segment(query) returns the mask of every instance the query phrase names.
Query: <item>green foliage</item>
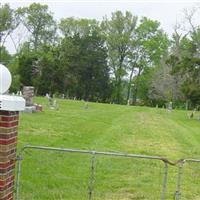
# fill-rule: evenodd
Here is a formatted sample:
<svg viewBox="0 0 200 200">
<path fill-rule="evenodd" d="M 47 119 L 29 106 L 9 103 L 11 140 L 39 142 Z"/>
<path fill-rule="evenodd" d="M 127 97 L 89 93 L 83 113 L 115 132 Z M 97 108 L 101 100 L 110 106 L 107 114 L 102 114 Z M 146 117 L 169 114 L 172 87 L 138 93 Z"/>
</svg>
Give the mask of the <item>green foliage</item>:
<svg viewBox="0 0 200 200">
<path fill-rule="evenodd" d="M 161 25 L 156 21 L 151 20 L 145 17 L 140 20 L 140 23 L 137 28 L 135 32 L 135 36 L 132 40 L 131 47 L 128 54 L 129 62 L 128 64 L 130 72 L 129 79 L 128 89 L 127 100 L 129 99 L 131 87 L 132 79 L 134 79 L 134 90 L 133 99 L 135 103 L 137 98 L 143 98 L 141 99 L 148 103 L 148 93 L 150 80 L 152 79 L 152 73 L 147 73 L 154 70 L 148 69 L 149 67 L 154 68 L 160 64 L 163 57 L 165 56 L 169 46 L 169 41 L 166 35 L 159 26 Z M 143 79 L 144 83 L 141 83 Z"/>
<path fill-rule="evenodd" d="M 4 46 L 3 46 L 1 47 L 0 48 L 0 53 L 1 51 L 0 55 L 1 53 L 0 59 L 0 63 L 4 64 L 5 65 L 6 65 L 10 62 L 11 58 L 11 56 Z"/>
<path fill-rule="evenodd" d="M 146 102 L 145 103 L 146 105 L 150 105 L 149 100 L 149 86 L 153 76 L 153 74 L 155 70 L 155 68 L 145 68 L 142 74 L 133 81 L 134 85 L 137 86 L 137 97 L 142 100 Z M 133 94 L 133 96 L 136 96 L 136 94 Z"/>
<path fill-rule="evenodd" d="M 31 37 L 30 41 L 32 49 L 37 50 L 39 45 L 44 44 L 48 44 L 52 42 L 54 42 L 54 40 L 56 36 L 56 23 L 53 18 L 52 13 L 48 11 L 48 6 L 46 5 L 42 5 L 38 3 L 32 3 L 29 7 L 25 7 L 19 8 L 16 11 L 22 23 L 27 29 L 30 33 L 32 37 Z"/>
<path fill-rule="evenodd" d="M 186 77 L 184 82 L 182 86 L 182 90 L 188 100 L 189 98 L 190 100 L 193 104 L 195 106 L 200 104 L 200 75 L 199 77 L 200 71 L 200 58 L 194 58 L 196 57 L 191 58 L 185 57 L 187 58 L 183 58 L 180 63 L 178 68 L 179 68 Z"/>
<path fill-rule="evenodd" d="M 53 94 L 56 93 L 64 94 L 68 97 L 73 98 L 84 99 L 92 101 L 106 101 L 109 97 L 109 69 L 107 65 L 107 51 L 104 45 L 104 41 L 101 36 L 97 27 L 97 24 L 91 25 L 90 20 L 86 23 L 80 24 L 78 20 L 73 19 L 73 23 L 77 22 L 77 26 L 80 33 L 73 34 L 73 30 L 69 30 L 71 31 L 61 39 L 59 44 L 53 46 L 49 45 L 40 45 L 38 51 L 31 50 L 28 45 L 24 45 L 20 52 L 19 61 L 19 72 L 23 86 L 32 84 L 35 88 L 37 93 L 43 95 L 47 93 Z M 80 30 L 89 30 L 89 32 L 82 35 L 83 31 Z M 63 19 L 64 21 L 68 21 L 68 19 Z"/>
<path fill-rule="evenodd" d="M 4 33 L 12 27 L 12 11 L 9 6 L 8 4 L 4 4 L 6 5 L 2 5 L 0 8 L 0 21 L 1 19 L 0 24 L 0 35 L 1 37 L 7 33 Z"/>
<path fill-rule="evenodd" d="M 167 63 L 172 65 L 172 73 L 176 75 L 176 74 L 180 73 L 182 77 L 183 81 L 181 89 L 187 100 L 191 101 L 192 105 L 192 107 L 198 106 L 200 103 L 200 75 L 199 77 L 200 71 L 200 60 L 199 55 L 200 49 L 199 51 L 199 46 L 197 45 L 200 40 L 198 42 L 198 35 L 199 29 L 198 29 L 191 33 L 191 38 L 183 38 L 180 42 L 180 53 L 178 57 L 176 54 L 172 54 Z"/>
<path fill-rule="evenodd" d="M 5 62 L 6 57 L 8 54 L 5 49 L 4 46 L 4 44 L 7 38 L 16 27 L 17 26 L 14 14 L 14 12 L 10 7 L 8 4 L 1 5 L 0 3 L 0 62 Z"/>
<path fill-rule="evenodd" d="M 127 11 L 124 13 L 120 11 L 113 12 L 110 18 L 104 17 L 102 22 L 92 19 L 63 18 L 58 23 L 54 20 L 53 15 L 49 10 L 47 5 L 37 3 L 33 3 L 28 6 L 12 10 L 8 4 L 1 5 L 0 10 L 0 61 L 9 66 L 15 80 L 10 91 L 15 91 L 23 85 L 32 85 L 36 88 L 36 93 L 43 95 L 47 93 L 62 93 L 71 98 L 87 99 L 93 101 L 113 102 L 123 104 L 132 99 L 135 103 L 138 99 L 148 105 L 153 101 L 165 102 L 170 101 L 177 102 L 190 101 L 194 107 L 199 104 L 199 74 L 200 30 L 199 26 L 193 26 L 192 20 L 193 15 L 186 15 L 187 19 L 192 29 L 185 35 L 179 34 L 176 28 L 171 41 L 163 30 L 162 30 L 158 21 L 153 20 L 143 17 L 138 20 L 138 17 Z M 4 47 L 5 40 L 18 25 L 25 27 L 29 32 L 29 36 L 26 41 L 19 45 L 18 53 L 11 57 Z"/>
<path fill-rule="evenodd" d="M 142 49 L 145 53 L 144 58 L 148 64 L 149 66 L 152 62 L 152 65 L 157 65 L 159 64 L 161 59 L 166 53 L 168 49 L 169 45 L 169 40 L 167 36 L 164 32 L 160 27 L 160 23 L 158 21 L 154 21 L 145 17 L 143 17 L 140 22 L 140 24 L 138 28 L 137 27 L 137 32 L 138 42 Z"/>
<path fill-rule="evenodd" d="M 91 33 L 98 30 L 96 29 L 99 29 L 97 20 L 91 19 L 76 19 L 72 17 L 71 18 L 67 18 L 61 19 L 60 24 L 59 22 L 59 27 L 62 33 L 65 37 L 74 37 L 75 35 L 79 35 L 81 37 L 87 36 L 91 34 L 93 34 Z"/>
<path fill-rule="evenodd" d="M 95 100 L 105 101 L 109 96 L 108 92 L 109 88 L 109 70 L 107 64 L 107 52 L 104 46 L 104 41 L 101 36 L 97 24 L 90 20 L 76 20 L 71 18 L 69 19 L 63 19 L 62 23 L 67 22 L 68 24 L 71 19 L 75 25 L 77 32 L 74 32 L 74 29 L 70 29 L 66 34 L 65 32 L 65 37 L 62 41 L 60 50 L 61 54 L 61 61 L 63 64 L 63 69 L 64 71 L 62 80 L 64 80 L 64 89 L 65 87 L 69 96 L 75 96 L 80 99 Z"/>
<path fill-rule="evenodd" d="M 124 15 L 121 11 L 117 11 L 113 13 L 112 14 L 111 19 L 104 18 L 104 19 L 101 25 L 104 36 L 106 39 L 106 43 L 108 50 L 108 60 L 111 72 L 113 73 L 115 79 L 114 80 L 114 91 L 113 91 L 115 95 L 114 100 L 118 103 L 122 102 L 122 94 L 121 96 L 122 88 L 122 80 L 127 73 L 127 63 L 126 61 L 128 54 L 131 42 L 131 40 L 133 36 L 137 21 L 137 17 L 132 15 L 128 10 Z"/>
<path fill-rule="evenodd" d="M 23 85 L 29 86 L 33 84 L 33 76 L 32 78 L 33 72 L 33 65 L 36 60 L 37 62 L 37 55 L 34 53 L 29 52 L 28 54 L 23 54 L 19 55 L 19 66 L 18 71 L 20 75 L 20 80 Z"/>
<path fill-rule="evenodd" d="M 9 90 L 10 92 L 14 92 L 15 93 L 21 89 L 21 85 L 20 76 L 18 70 L 18 57 L 14 57 L 14 55 L 11 59 L 10 57 L 9 63 L 6 65 L 11 73 L 12 77 L 12 82 L 11 86 Z"/>
</svg>

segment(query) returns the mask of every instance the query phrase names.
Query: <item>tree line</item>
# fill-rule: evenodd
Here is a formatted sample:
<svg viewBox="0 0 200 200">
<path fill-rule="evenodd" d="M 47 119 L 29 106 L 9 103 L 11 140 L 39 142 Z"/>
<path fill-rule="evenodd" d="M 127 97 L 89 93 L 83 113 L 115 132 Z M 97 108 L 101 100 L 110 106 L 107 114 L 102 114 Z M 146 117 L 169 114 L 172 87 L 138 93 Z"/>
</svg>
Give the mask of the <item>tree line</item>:
<svg viewBox="0 0 200 200">
<path fill-rule="evenodd" d="M 0 62 L 8 66 L 13 76 L 13 80 L 11 91 L 17 92 L 23 85 L 31 85 L 35 87 L 35 91 L 37 95 L 54 94 L 63 94 L 69 98 L 84 99 L 89 101 L 108 102 L 123 104 L 127 103 L 153 106 L 157 105 L 162 106 L 171 101 L 177 107 L 183 107 L 192 108 L 197 107 L 200 103 L 200 28 L 199 24 L 195 24 L 193 20 L 198 9 L 185 10 L 185 21 L 189 25 L 183 30 L 184 24 L 177 24 L 174 29 L 171 39 L 162 29 L 159 22 L 145 17 L 134 16 L 131 12 L 127 11 L 124 13 L 120 11 L 116 11 L 111 14 L 111 18 L 104 17 L 102 21 L 98 21 L 94 19 L 74 18 L 64 18 L 57 22 L 49 10 L 47 5 L 43 5 L 38 3 L 32 3 L 28 7 L 24 7 L 14 10 L 7 4 L 0 5 Z M 5 47 L 5 42 L 9 36 L 12 40 L 17 52 L 11 56 Z M 20 40 L 16 41 L 13 37 L 13 33 L 19 34 L 21 30 L 27 30 L 27 35 L 25 41 Z"/>
</svg>

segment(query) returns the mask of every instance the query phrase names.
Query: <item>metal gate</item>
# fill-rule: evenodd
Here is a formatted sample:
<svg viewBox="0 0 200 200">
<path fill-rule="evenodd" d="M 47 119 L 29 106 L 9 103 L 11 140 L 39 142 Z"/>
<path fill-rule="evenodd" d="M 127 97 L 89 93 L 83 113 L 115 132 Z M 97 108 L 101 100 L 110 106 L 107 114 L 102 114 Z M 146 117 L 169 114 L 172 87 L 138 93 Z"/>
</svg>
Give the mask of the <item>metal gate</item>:
<svg viewBox="0 0 200 200">
<path fill-rule="evenodd" d="M 20 152 L 17 158 L 16 190 L 15 200 L 21 200 L 26 199 L 26 191 L 21 194 L 21 190 L 29 186 L 28 190 L 32 189 L 32 193 L 38 193 L 38 196 L 33 194 L 31 198 L 31 192 L 27 191 L 30 199 L 45 199 L 42 195 L 42 191 L 48 193 L 46 199 L 88 199 L 88 200 L 99 199 L 150 199 L 162 199 L 160 200 L 173 199 L 177 200 L 184 199 L 198 199 L 200 192 L 198 185 L 200 180 L 200 160 L 190 159 L 181 159 L 174 163 L 165 158 L 157 156 L 140 155 L 117 152 L 106 152 L 87 150 L 83 150 L 60 148 L 26 145 Z M 59 183 L 54 183 L 56 188 L 61 188 L 61 189 L 53 193 L 54 185 L 51 185 L 52 180 L 56 180 L 61 179 L 67 184 L 63 187 L 60 187 Z M 189 174 L 185 179 L 191 178 L 197 187 L 188 188 L 188 180 L 185 180 L 184 175 Z M 40 179 L 44 176 L 46 176 L 45 182 L 40 185 Z M 119 188 L 123 185 L 129 189 L 128 192 L 125 188 L 122 190 Z M 23 179 L 23 173 L 27 173 L 25 182 Z M 58 170 L 59 177 L 53 178 Z M 34 184 L 39 186 L 34 190 L 33 188 Z M 61 190 L 65 190 L 66 186 L 67 191 L 62 194 Z M 49 184 L 49 188 L 44 186 L 44 184 Z M 84 175 L 84 182 L 80 181 Z M 71 190 L 75 190 L 73 194 L 70 194 Z M 30 166 L 24 166 L 30 162 Z M 108 182 L 102 182 L 107 178 Z M 69 176 L 70 173 L 76 177 Z M 38 192 L 43 186 L 45 188 Z M 52 168 L 48 174 L 47 171 L 51 168 Z M 113 179 L 116 182 L 112 185 Z M 76 186 L 72 187 L 74 182 Z M 29 169 L 34 165 L 33 169 Z M 195 165 L 195 167 L 191 167 L 191 165 Z M 69 192 L 69 196 L 65 195 Z M 126 173 L 126 170 L 131 173 Z M 31 174 L 34 178 L 36 179 L 32 179 Z M 168 186 L 168 182 L 171 182 Z"/>
</svg>

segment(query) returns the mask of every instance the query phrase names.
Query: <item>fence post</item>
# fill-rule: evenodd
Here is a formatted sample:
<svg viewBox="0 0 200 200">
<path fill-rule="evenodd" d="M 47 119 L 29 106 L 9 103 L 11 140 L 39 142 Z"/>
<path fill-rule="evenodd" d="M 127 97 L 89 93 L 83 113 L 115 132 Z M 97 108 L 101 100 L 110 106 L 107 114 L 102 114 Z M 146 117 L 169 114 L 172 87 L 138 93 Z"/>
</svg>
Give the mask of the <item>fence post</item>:
<svg viewBox="0 0 200 200">
<path fill-rule="evenodd" d="M 167 182 L 168 170 L 168 166 L 167 162 L 164 162 L 165 166 L 164 167 L 164 173 L 163 180 L 162 189 L 161 200 L 164 200 L 165 199 L 166 187 Z"/>
<path fill-rule="evenodd" d="M 90 174 L 89 183 L 88 190 L 89 196 L 89 200 L 92 200 L 93 187 L 94 179 L 94 168 L 95 156 L 96 152 L 94 151 L 93 150 L 91 159 L 90 164 Z"/>
<path fill-rule="evenodd" d="M 182 170 L 184 162 L 182 161 L 181 161 L 178 166 L 178 168 L 177 181 L 176 185 L 175 200 L 180 200 L 181 193 L 180 192 L 180 188 L 181 180 Z"/>
<path fill-rule="evenodd" d="M 19 195 L 20 181 L 21 171 L 21 167 L 22 155 L 18 155 L 20 156 L 17 156 L 17 169 L 16 184 L 16 194 L 15 199 L 18 200 L 19 200 Z"/>
</svg>

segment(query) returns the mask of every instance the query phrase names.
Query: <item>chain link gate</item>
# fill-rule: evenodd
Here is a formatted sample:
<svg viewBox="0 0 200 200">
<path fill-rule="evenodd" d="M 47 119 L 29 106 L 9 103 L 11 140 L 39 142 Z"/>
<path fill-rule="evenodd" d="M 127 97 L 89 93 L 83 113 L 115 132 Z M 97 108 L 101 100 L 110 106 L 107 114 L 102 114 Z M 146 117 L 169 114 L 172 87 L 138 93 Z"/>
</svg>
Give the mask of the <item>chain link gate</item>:
<svg viewBox="0 0 200 200">
<path fill-rule="evenodd" d="M 37 189 L 33 189 L 32 193 L 41 193 L 37 195 L 34 195 L 30 198 L 30 193 L 28 194 L 30 199 L 72 199 L 94 200 L 107 199 L 111 200 L 122 199 L 159 199 L 164 200 L 169 199 L 173 199 L 177 200 L 184 199 L 184 191 L 181 195 L 181 182 L 183 178 L 183 168 L 186 163 L 200 163 L 200 160 L 189 160 L 191 159 L 180 160 L 175 163 L 169 161 L 168 159 L 157 156 L 151 156 L 131 154 L 116 152 L 105 152 L 95 151 L 47 147 L 26 145 L 20 152 L 17 158 L 16 189 L 15 200 L 21 200 L 26 199 L 25 191 L 21 196 L 21 190 L 23 187 L 28 190 L 32 189 L 34 183 L 39 185 L 37 177 L 47 176 L 44 182 Z M 32 180 L 20 181 L 22 173 L 28 172 L 27 167 L 22 168 L 23 161 L 29 156 L 29 163 L 34 166 L 32 172 L 36 171 L 35 178 L 34 180 L 29 174 L 25 175 Z M 168 181 L 169 166 L 173 166 L 176 171 L 172 174 L 176 175 L 176 189 L 172 188 L 167 190 L 167 185 Z M 54 180 L 58 179 L 62 181 L 64 186 L 53 196 L 54 187 L 59 188 L 61 183 L 56 183 L 52 187 L 50 179 Z M 57 166 L 48 174 L 46 168 L 42 169 L 43 164 L 48 164 L 48 169 L 55 165 Z M 116 184 L 121 182 L 129 188 L 133 188 L 128 191 L 120 189 L 120 184 Z M 40 197 L 42 192 L 36 191 L 44 187 L 40 190 L 46 193 L 48 188 L 48 197 Z M 126 176 L 123 180 L 118 180 L 117 178 L 118 174 Z M 56 172 L 60 173 L 59 177 L 55 179 L 51 176 L 55 176 Z M 130 173 L 130 175 L 123 174 L 127 169 Z M 143 189 L 148 192 L 144 194 L 144 191 L 141 191 L 141 184 Z M 39 156 L 41 158 L 37 161 L 33 161 Z M 62 170 L 60 172 L 60 164 L 63 164 Z M 50 184 L 46 188 L 44 184 Z M 46 155 L 51 152 L 55 153 L 53 154 Z M 141 173 L 143 169 L 146 173 Z M 108 177 L 108 181 L 103 181 Z M 67 198 L 66 193 L 70 193 Z M 83 180 L 79 179 L 84 176 Z M 74 167 L 75 174 L 72 169 Z M 115 180 L 115 184 L 111 183 Z M 28 184 L 30 187 L 26 188 Z M 61 157 L 60 163 L 58 162 Z M 23 163 L 28 163 L 27 161 Z M 39 167 L 41 171 L 38 170 Z M 69 185 L 71 189 L 68 188 Z"/>
</svg>

